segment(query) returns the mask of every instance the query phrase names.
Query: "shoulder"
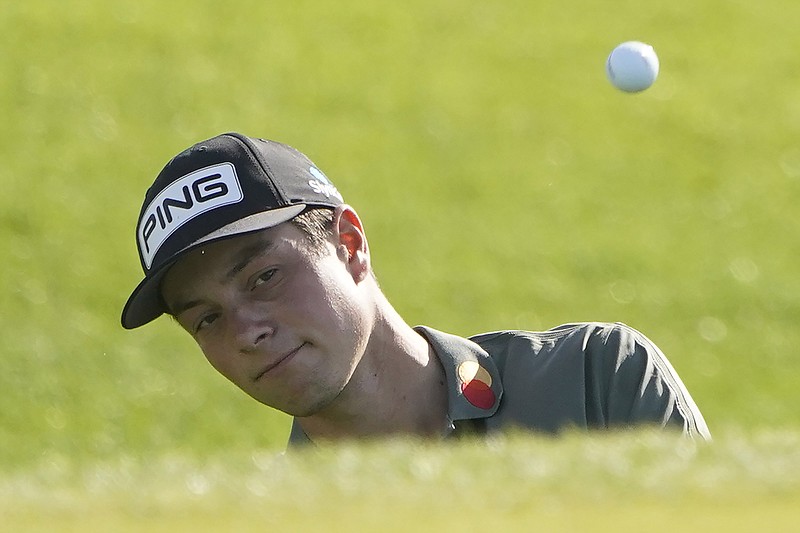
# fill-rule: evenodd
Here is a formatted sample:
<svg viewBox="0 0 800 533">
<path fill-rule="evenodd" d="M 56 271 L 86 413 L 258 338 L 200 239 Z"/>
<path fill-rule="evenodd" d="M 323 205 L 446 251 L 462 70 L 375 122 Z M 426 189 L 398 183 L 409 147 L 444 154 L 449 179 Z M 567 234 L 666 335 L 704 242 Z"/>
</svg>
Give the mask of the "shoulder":
<svg viewBox="0 0 800 533">
<path fill-rule="evenodd" d="M 659 348 L 641 332 L 622 323 L 594 322 L 564 324 L 545 331 L 510 330 L 490 332 L 474 336 L 470 339 L 485 350 L 494 360 L 502 372 L 535 371 L 561 375 L 569 374 L 575 376 L 590 374 L 605 381 L 621 378 L 632 381 L 654 372 L 660 375 L 671 376 L 674 371 Z"/>
<path fill-rule="evenodd" d="M 548 333 L 559 339 L 572 350 L 580 350 L 588 369 L 594 367 L 606 375 L 615 374 L 631 374 L 638 375 L 655 371 L 660 374 L 671 375 L 674 371 L 664 355 L 657 345 L 641 332 L 621 322 L 610 323 L 595 322 L 591 323 L 567 324 L 552 329 Z"/>
<path fill-rule="evenodd" d="M 638 343 L 650 345 L 654 344 L 640 332 L 620 322 L 613 323 L 603 322 L 582 322 L 565 324 L 543 331 L 507 330 L 483 333 L 469 337 L 472 341 L 483 347 L 499 348 L 504 346 L 515 347 L 523 347 L 528 346 L 532 351 L 537 351 L 544 347 L 552 348 L 566 344 L 572 348 L 584 351 L 592 348 L 610 344 L 621 345 L 629 345 Z"/>
</svg>

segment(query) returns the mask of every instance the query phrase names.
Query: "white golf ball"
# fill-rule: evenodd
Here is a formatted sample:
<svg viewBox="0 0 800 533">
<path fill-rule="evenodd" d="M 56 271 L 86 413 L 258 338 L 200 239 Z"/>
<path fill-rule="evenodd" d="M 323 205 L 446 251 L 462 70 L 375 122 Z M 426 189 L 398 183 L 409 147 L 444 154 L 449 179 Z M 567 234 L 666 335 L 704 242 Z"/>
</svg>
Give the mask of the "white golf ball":
<svg viewBox="0 0 800 533">
<path fill-rule="evenodd" d="M 659 72 L 659 60 L 652 46 L 638 41 L 628 41 L 617 46 L 610 54 L 606 62 L 606 72 L 609 80 L 615 87 L 625 92 L 633 93 L 645 90 L 655 82 Z"/>
</svg>

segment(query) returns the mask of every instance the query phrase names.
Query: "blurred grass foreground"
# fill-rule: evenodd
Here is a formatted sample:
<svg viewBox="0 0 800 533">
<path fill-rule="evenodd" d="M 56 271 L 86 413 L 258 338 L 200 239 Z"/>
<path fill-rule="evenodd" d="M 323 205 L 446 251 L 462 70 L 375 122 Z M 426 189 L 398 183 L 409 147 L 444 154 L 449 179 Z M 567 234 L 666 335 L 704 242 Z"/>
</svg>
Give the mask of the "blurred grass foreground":
<svg viewBox="0 0 800 533">
<path fill-rule="evenodd" d="M 221 455 L 201 461 L 178 455 L 149 458 L 129 456 L 76 468 L 72 462 L 54 459 L 36 470 L 0 480 L 0 514 L 11 531 L 281 531 L 580 531 L 755 531 L 794 531 L 800 499 L 800 435 L 796 432 L 768 432 L 724 435 L 712 444 L 694 442 L 670 434 L 643 431 L 614 434 L 568 434 L 556 440 L 515 435 L 441 445 L 411 441 L 351 443 L 281 455 L 264 450 L 245 455 Z"/>
</svg>

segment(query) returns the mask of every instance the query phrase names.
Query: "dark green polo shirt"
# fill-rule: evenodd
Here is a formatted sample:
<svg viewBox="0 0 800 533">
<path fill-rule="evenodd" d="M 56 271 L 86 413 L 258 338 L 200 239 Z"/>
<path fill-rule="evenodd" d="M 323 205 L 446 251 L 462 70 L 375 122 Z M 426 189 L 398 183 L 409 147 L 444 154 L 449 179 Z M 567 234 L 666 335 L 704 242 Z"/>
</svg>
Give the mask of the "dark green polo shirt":
<svg viewBox="0 0 800 533">
<path fill-rule="evenodd" d="M 619 323 L 581 323 L 564 325 L 542 332 L 502 331 L 477 335 L 467 339 L 420 326 L 414 328 L 427 339 L 445 370 L 449 393 L 448 413 L 451 423 L 448 436 L 516 429 L 552 433 L 567 429 L 621 428 L 645 425 L 676 428 L 688 436 L 710 439 L 710 434 L 702 415 L 672 366 L 658 347 L 638 331 Z M 308 442 L 308 438 L 295 421 L 289 440 L 290 445 Z"/>
</svg>

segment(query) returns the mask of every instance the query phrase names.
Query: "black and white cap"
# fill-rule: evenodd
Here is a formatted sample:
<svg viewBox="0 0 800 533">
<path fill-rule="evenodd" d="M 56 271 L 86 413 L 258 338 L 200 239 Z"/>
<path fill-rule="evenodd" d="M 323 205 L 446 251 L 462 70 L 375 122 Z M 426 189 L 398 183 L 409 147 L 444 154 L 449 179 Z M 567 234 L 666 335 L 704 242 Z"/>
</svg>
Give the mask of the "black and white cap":
<svg viewBox="0 0 800 533">
<path fill-rule="evenodd" d="M 291 219 L 309 207 L 335 207 L 343 203 L 343 199 L 333 184 L 304 154 L 284 144 L 268 140 L 251 138 L 237 133 L 227 133 L 199 143 L 175 156 L 163 169 L 146 193 L 136 230 L 137 245 L 145 277 L 134 290 L 123 309 L 121 321 L 124 328 L 132 329 L 150 322 L 166 311 L 160 293 L 160 282 L 169 267 L 181 256 L 199 245 L 232 236 L 273 227 Z"/>
</svg>

